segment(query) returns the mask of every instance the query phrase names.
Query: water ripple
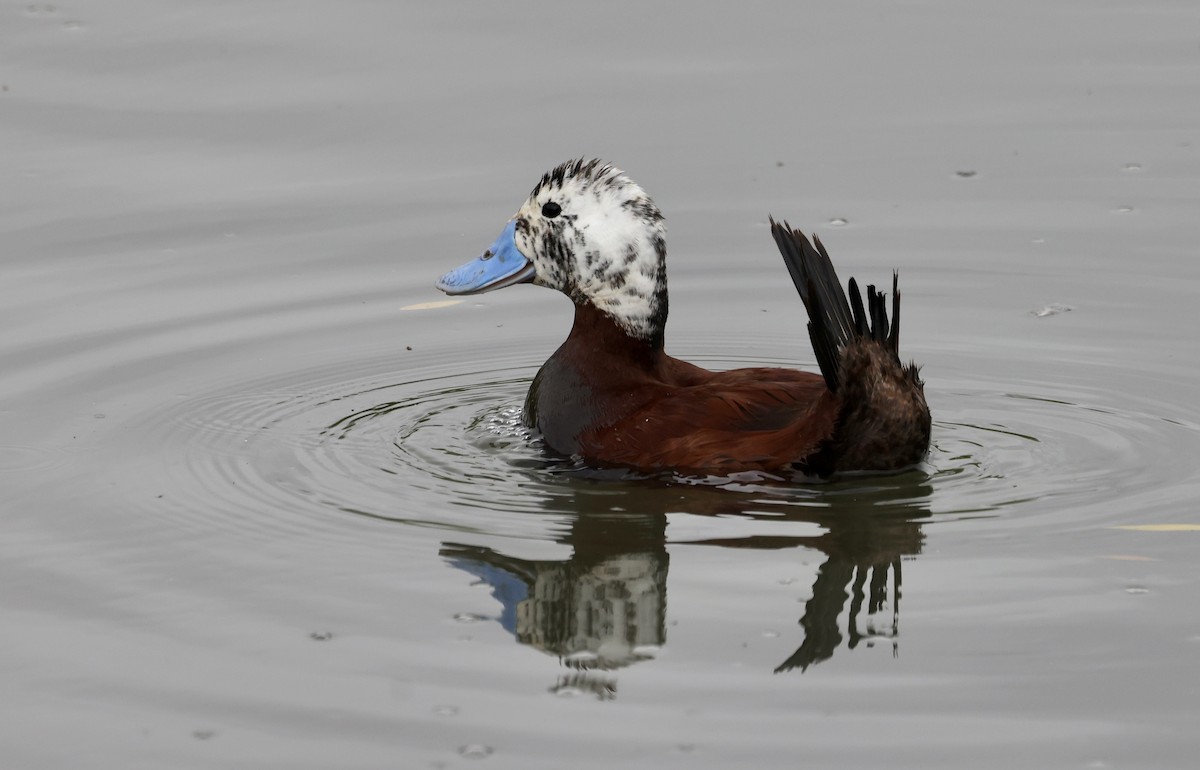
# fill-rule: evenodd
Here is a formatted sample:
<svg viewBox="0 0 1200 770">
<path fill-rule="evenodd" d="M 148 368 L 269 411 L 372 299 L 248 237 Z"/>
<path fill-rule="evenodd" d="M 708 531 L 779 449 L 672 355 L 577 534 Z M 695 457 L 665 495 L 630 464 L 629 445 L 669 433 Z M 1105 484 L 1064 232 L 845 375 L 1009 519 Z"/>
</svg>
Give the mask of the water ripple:
<svg viewBox="0 0 1200 770">
<path fill-rule="evenodd" d="M 370 375 L 324 370 L 300 372 L 183 402 L 151 418 L 152 446 L 181 454 L 166 463 L 176 483 L 191 496 L 209 501 L 230 526 L 274 531 L 313 528 L 334 533 L 347 516 L 498 536 L 543 539 L 562 528 L 562 517 L 589 510 L 743 514 L 753 518 L 824 515 L 844 503 L 902 506 L 943 521 L 994 517 L 1028 526 L 1099 525 L 1152 509 L 1161 490 L 1197 480 L 1191 458 L 1200 447 L 1196 422 L 1162 415 L 1166 405 L 1126 400 L 1119 409 L 1094 390 L 1065 388 L 1061 383 L 1022 383 L 1022 390 L 999 390 L 994 382 L 956 383 L 955 389 L 928 388 L 936 419 L 930 456 L 919 469 L 896 477 L 853 476 L 830 483 L 753 473 L 727 477 L 647 477 L 629 473 L 589 471 L 567 460 L 549 457 L 521 421 L 521 405 L 535 366 L 439 365 L 425 369 L 409 360 L 401 379 L 378 361 Z M 747 362 L 726 360 L 708 365 L 737 366 Z"/>
</svg>

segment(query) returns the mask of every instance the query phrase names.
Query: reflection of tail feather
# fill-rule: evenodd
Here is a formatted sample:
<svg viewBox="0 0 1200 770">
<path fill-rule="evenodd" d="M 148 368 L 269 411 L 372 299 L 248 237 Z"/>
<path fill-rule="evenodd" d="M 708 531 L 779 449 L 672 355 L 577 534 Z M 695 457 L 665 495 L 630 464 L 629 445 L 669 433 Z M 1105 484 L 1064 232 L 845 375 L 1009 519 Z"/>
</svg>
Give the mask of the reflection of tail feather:
<svg viewBox="0 0 1200 770">
<path fill-rule="evenodd" d="M 838 618 L 848 596 L 846 589 L 854 575 L 854 565 L 847 561 L 831 557 L 820 566 L 813 588 L 813 596 L 806 604 L 800 623 L 804 630 L 804 639 L 797 651 L 775 669 L 776 673 L 798 668 L 802 671 L 811 665 L 830 658 L 842 640 L 838 627 Z"/>
<path fill-rule="evenodd" d="M 847 619 L 848 647 L 853 650 L 863 638 L 857 627 L 864 597 L 863 587 L 867 584 L 869 570 L 868 619 L 885 606 L 888 600 L 888 572 L 894 568 L 892 631 L 893 641 L 898 621 L 898 607 L 900 588 L 900 559 L 871 565 L 861 564 L 832 555 L 820 566 L 813 588 L 813 596 L 806 604 L 800 624 L 804 630 L 804 638 L 800 647 L 786 660 L 775 669 L 776 673 L 797 669 L 804 671 L 810 666 L 831 658 L 843 639 L 837 622 L 848 597 L 851 601 Z"/>
</svg>

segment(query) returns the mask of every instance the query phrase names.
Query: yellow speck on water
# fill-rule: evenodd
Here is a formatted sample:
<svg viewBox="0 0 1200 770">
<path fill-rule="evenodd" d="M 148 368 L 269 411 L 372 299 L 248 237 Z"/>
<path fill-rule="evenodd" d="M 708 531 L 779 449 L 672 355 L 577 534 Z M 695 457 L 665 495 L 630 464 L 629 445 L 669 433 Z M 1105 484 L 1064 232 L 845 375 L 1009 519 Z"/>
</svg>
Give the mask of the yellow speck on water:
<svg viewBox="0 0 1200 770">
<path fill-rule="evenodd" d="M 464 301 L 460 299 L 447 299 L 445 300 L 440 300 L 413 304 L 404 306 L 399 309 L 402 311 L 426 310 L 446 307 L 458 304 Z"/>
<path fill-rule="evenodd" d="M 1176 523 L 1177 524 L 1153 524 L 1131 525 L 1120 525 L 1111 528 L 1116 529 L 1132 531 L 1159 532 L 1176 532 L 1185 531 L 1200 532 L 1200 524 L 1196 524 Z"/>
</svg>

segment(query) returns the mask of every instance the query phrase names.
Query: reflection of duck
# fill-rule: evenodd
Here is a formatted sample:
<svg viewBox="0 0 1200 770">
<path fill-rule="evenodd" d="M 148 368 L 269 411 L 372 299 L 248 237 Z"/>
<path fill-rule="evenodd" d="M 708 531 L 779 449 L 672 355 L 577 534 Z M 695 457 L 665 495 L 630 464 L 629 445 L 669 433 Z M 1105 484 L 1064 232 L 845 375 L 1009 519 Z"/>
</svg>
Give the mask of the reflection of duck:
<svg viewBox="0 0 1200 770">
<path fill-rule="evenodd" d="M 838 622 L 850 599 L 845 621 L 847 644 L 852 650 L 862 640 L 896 636 L 901 557 L 919 554 L 924 540 L 918 520 L 927 515 L 928 486 L 908 473 L 869 488 L 832 485 L 814 495 L 813 505 L 766 505 L 761 497 L 705 487 L 666 487 L 639 480 L 594 486 L 580 482 L 577 495 L 542 498 L 549 512 L 571 515 L 571 527 L 557 539 L 573 551 L 567 560 L 525 560 L 486 547 L 444 543 L 440 553 L 451 563 L 487 583 L 502 606 L 500 621 L 519 642 L 558 656 L 574 672 L 559 680 L 558 687 L 590 690 L 604 698 L 615 696 L 616 681 L 596 675 L 596 671 L 611 671 L 647 659 L 666 642 L 667 570 L 666 530 L 669 511 L 685 510 L 692 514 L 819 524 L 825 531 L 818 535 L 777 535 L 679 541 L 679 545 L 762 549 L 809 548 L 825 553 L 800 622 L 805 634 L 801 645 L 776 671 L 803 668 L 831 657 L 844 640 Z M 889 629 L 872 628 L 877 615 L 890 606 Z M 613 506 L 637 507 L 638 513 L 613 511 Z M 866 632 L 860 630 L 865 602 Z"/>
<path fill-rule="evenodd" d="M 852 501 L 845 501 L 810 519 L 826 528 L 823 534 L 806 537 L 751 537 L 734 540 L 709 539 L 695 543 L 718 546 L 766 549 L 809 547 L 824 553 L 826 558 L 818 568 L 804 612 L 799 622 L 804 631 L 802 643 L 791 656 L 776 668 L 776 672 L 806 668 L 831 657 L 844 639 L 838 622 L 850 599 L 850 607 L 845 616 L 845 636 L 848 649 L 855 649 L 861 641 L 890 637 L 893 647 L 897 644 L 902 557 L 920 554 L 924 539 L 918 519 L 927 513 L 922 506 L 895 505 L 863 495 Z M 890 610 L 881 627 L 878 616 L 886 610 Z M 859 625 L 865 620 L 865 632 Z"/>
<path fill-rule="evenodd" d="M 603 699 L 615 696 L 616 682 L 597 675 L 593 671 L 612 671 L 652 657 L 665 641 L 665 609 L 668 556 L 665 549 L 665 516 L 614 515 L 596 514 L 577 517 L 565 541 L 575 546 L 569 560 L 522 560 L 485 547 L 445 543 L 439 553 L 454 565 L 486 582 L 502 606 L 501 623 L 519 642 L 556 656 L 577 673 L 561 678 L 555 689 L 590 690 Z"/>
<path fill-rule="evenodd" d="M 845 470 L 891 470 L 918 463 L 929 447 L 930 417 L 915 366 L 903 367 L 898 356 L 899 298 L 894 279 L 890 327 L 883 294 L 868 286 L 866 309 L 853 279 L 848 300 L 820 241 L 772 221 L 772 232 L 808 311 L 810 335 L 822 375 L 779 368 L 755 368 L 713 373 L 669 356 L 663 350 L 668 305 L 663 216 L 645 192 L 619 170 L 602 162 L 578 160 L 561 165 L 545 175 L 493 245 L 480 257 L 441 277 L 437 287 L 450 294 L 473 294 L 527 281 L 560 290 L 575 302 L 575 321 L 568 339 L 539 371 L 528 393 L 525 416 L 551 449 L 595 465 L 692 472 L 785 471 L 794 468 L 822 474 Z"/>
</svg>

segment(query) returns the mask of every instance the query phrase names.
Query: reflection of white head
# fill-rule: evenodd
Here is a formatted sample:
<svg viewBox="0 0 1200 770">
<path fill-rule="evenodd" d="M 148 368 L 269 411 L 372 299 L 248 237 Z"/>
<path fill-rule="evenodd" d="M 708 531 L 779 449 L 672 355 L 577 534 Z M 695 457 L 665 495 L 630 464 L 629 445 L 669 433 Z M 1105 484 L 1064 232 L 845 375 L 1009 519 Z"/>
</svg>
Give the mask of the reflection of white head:
<svg viewBox="0 0 1200 770">
<path fill-rule="evenodd" d="M 577 303 L 590 303 L 611 317 L 633 337 L 661 342 L 667 315 L 664 218 L 648 195 L 620 170 L 598 160 L 585 161 L 581 159 L 562 164 L 544 176 L 516 215 L 515 246 L 533 264 L 536 274 L 533 283 L 560 290 Z"/>
</svg>

